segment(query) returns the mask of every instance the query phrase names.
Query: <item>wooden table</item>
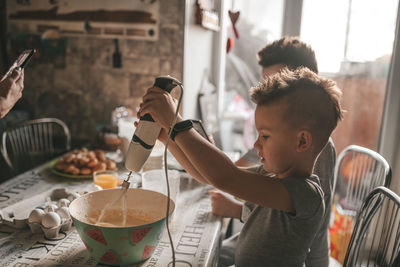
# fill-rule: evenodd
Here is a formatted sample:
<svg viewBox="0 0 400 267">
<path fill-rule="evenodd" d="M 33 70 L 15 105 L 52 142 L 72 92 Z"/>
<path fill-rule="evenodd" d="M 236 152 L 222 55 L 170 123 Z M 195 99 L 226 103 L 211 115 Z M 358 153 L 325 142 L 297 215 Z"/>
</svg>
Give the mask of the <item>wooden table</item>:
<svg viewBox="0 0 400 267">
<path fill-rule="evenodd" d="M 211 214 L 211 203 L 207 191 L 211 188 L 200 184 L 183 172 L 181 176 L 180 192 L 177 198 L 177 207 L 170 221 L 170 227 L 172 235 L 177 259 L 187 261 L 193 266 L 216 266 L 219 246 L 220 242 L 221 218 Z M 0 225 L 0 266 L 99 266 L 91 256 L 82 243 L 78 234 L 74 227 L 68 232 L 60 232 L 56 239 L 46 239 L 43 234 L 32 234 L 29 228 L 17 229 L 4 225 Z M 32 203 L 34 209 L 38 198 L 44 199 L 45 195 L 57 188 L 66 188 L 70 191 L 80 192 L 92 190 L 93 184 L 91 179 L 70 179 L 57 176 L 48 169 L 49 162 L 15 177 L 5 182 L 0 185 L 0 211 L 9 210 L 21 203 Z M 166 267 L 172 258 L 170 244 L 165 230 L 161 237 L 160 241 L 153 254 L 147 261 L 137 266 L 159 266 Z M 120 173 L 127 172 L 121 169 Z"/>
</svg>

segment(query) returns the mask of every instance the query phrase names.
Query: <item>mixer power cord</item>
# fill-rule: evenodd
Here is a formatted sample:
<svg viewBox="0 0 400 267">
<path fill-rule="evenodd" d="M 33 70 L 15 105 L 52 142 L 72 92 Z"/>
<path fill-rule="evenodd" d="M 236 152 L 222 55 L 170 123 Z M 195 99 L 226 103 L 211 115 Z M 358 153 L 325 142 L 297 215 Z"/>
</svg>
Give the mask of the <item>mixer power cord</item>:
<svg viewBox="0 0 400 267">
<path fill-rule="evenodd" d="M 164 167 L 166 180 L 167 190 L 167 194 L 168 198 L 166 210 L 166 226 L 170 244 L 171 246 L 172 258 L 172 262 L 169 263 L 168 266 L 172 263 L 172 266 L 175 267 L 175 263 L 177 262 L 184 263 L 191 267 L 192 265 L 191 263 L 183 260 L 176 260 L 174 247 L 172 238 L 169 227 L 169 222 L 170 200 L 170 189 L 168 175 L 168 164 L 167 159 L 168 145 L 171 138 L 172 129 L 173 129 L 176 123 L 177 118 L 182 100 L 183 96 L 183 86 L 180 82 L 176 84 L 179 86 L 181 92 L 179 97 L 177 106 L 173 122 L 168 132 L 168 136 L 165 144 L 164 155 Z M 176 208 L 176 204 L 175 202 L 175 206 Z"/>
</svg>

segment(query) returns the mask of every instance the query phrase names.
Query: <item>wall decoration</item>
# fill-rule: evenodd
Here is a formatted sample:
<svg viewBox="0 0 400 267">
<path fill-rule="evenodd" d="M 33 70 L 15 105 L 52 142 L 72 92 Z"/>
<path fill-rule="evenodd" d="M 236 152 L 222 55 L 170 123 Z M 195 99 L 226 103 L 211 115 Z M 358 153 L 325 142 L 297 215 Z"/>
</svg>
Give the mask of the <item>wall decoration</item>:
<svg viewBox="0 0 400 267">
<path fill-rule="evenodd" d="M 151 40 L 158 40 L 159 10 L 159 1 L 155 0 L 76 0 L 59 0 L 55 1 L 43 0 L 12 0 L 7 2 L 8 31 L 11 33 L 16 31 L 40 34 L 48 30 L 57 30 L 61 36 L 91 36 L 101 38 L 109 38 Z"/>
<path fill-rule="evenodd" d="M 217 33 L 220 29 L 219 20 L 219 16 L 217 11 L 213 9 L 213 1 L 201 0 L 197 0 L 196 5 L 196 24 L 200 25 L 204 28 L 209 29 L 207 30 L 217 31 Z"/>
</svg>

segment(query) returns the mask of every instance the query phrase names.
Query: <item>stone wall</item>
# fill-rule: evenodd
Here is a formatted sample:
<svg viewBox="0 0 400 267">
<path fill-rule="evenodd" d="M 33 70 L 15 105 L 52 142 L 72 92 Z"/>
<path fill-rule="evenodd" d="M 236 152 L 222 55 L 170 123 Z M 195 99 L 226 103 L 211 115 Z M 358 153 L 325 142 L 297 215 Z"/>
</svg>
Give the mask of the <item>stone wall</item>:
<svg viewBox="0 0 400 267">
<path fill-rule="evenodd" d="M 112 55 L 114 51 L 114 44 L 112 39 L 85 38 L 71 37 L 66 39 L 66 49 L 65 58 L 61 59 L 66 64 L 58 64 L 49 60 L 45 63 L 39 59 L 31 62 L 25 72 L 25 87 L 23 98 L 17 108 L 28 110 L 33 118 L 48 117 L 56 117 L 66 122 L 71 131 L 73 138 L 93 140 L 95 134 L 96 125 L 100 123 L 110 123 L 111 112 L 115 107 L 123 105 L 135 109 L 140 101 L 141 97 L 146 89 L 152 85 L 156 76 L 170 74 L 181 80 L 183 72 L 183 44 L 184 22 L 184 0 L 172 0 L 170 1 L 160 1 L 160 25 L 158 41 L 119 40 L 119 44 L 123 65 L 120 69 L 112 67 Z"/>
</svg>

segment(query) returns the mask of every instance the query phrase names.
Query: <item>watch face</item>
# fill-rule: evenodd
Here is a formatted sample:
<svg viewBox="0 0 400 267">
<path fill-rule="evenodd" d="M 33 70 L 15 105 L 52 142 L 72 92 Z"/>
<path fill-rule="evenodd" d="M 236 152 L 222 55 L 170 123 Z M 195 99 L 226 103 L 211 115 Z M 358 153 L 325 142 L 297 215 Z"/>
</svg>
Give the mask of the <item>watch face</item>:
<svg viewBox="0 0 400 267">
<path fill-rule="evenodd" d="M 182 121 L 175 124 L 172 130 L 171 137 L 172 140 L 175 140 L 175 136 L 179 133 L 183 131 L 188 130 L 193 127 L 193 123 L 192 120 L 184 120 L 186 121 Z"/>
<path fill-rule="evenodd" d="M 184 120 L 186 121 L 182 121 L 176 124 L 175 129 L 175 130 L 180 131 L 188 129 L 194 126 L 193 125 L 193 124 L 191 120 Z"/>
</svg>

